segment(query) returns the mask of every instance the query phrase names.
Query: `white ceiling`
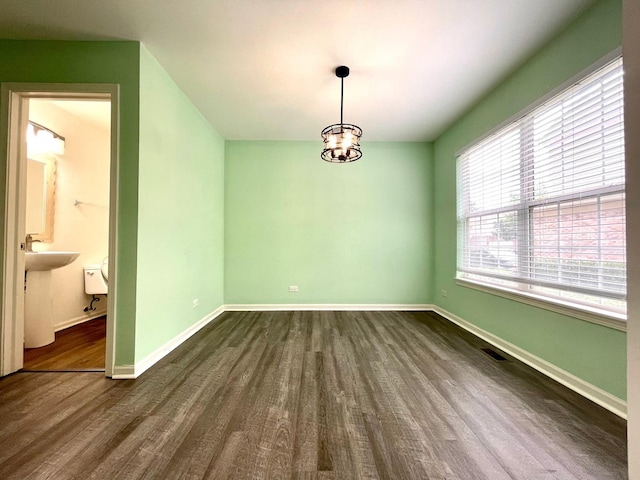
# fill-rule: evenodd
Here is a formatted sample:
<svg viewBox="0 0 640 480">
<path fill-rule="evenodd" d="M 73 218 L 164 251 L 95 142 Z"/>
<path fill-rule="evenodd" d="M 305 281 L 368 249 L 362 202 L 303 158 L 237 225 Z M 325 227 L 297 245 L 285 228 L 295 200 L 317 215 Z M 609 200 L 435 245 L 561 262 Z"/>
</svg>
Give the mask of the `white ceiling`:
<svg viewBox="0 0 640 480">
<path fill-rule="evenodd" d="M 351 75 L 345 79 L 344 121 L 363 127 L 363 141 L 418 141 L 434 139 L 473 104 L 595 0 L 126 0 L 0 0 L 0 39 L 121 39 L 142 41 L 213 126 L 226 139 L 265 140 L 319 140 L 322 127 L 339 122 L 340 83 L 333 73 L 336 66 L 343 64 L 351 67 Z"/>
<path fill-rule="evenodd" d="M 110 129 L 111 109 L 111 102 L 107 100 L 42 100 L 32 99 L 31 102 L 46 102 L 54 105 L 68 112 L 84 121 L 89 122 L 101 129 L 106 130 Z"/>
</svg>

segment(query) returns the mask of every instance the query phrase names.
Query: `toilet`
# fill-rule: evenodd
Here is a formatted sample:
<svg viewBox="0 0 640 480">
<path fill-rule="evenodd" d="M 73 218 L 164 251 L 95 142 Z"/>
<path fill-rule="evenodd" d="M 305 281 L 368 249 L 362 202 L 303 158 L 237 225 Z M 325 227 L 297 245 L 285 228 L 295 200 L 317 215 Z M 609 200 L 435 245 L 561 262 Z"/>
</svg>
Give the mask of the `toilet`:
<svg viewBox="0 0 640 480">
<path fill-rule="evenodd" d="M 101 270 L 103 276 L 106 282 L 108 282 L 108 257 L 105 257 L 102 263 Z"/>
<path fill-rule="evenodd" d="M 92 295 L 108 294 L 108 286 L 107 282 L 108 278 L 108 257 L 106 257 L 101 264 L 90 264 L 84 266 L 84 275 L 85 293 Z"/>
</svg>

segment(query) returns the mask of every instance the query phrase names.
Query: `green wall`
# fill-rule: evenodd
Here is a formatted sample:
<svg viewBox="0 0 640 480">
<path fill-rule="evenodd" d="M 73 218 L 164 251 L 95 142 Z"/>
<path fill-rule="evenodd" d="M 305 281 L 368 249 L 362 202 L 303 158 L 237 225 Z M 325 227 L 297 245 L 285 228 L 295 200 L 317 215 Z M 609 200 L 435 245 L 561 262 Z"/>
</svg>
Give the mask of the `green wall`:
<svg viewBox="0 0 640 480">
<path fill-rule="evenodd" d="M 620 45 L 621 0 L 600 0 L 556 39 L 505 80 L 433 143 L 363 143 L 364 159 L 349 165 L 333 165 L 319 160 L 320 142 L 224 142 L 143 46 L 133 42 L 0 41 L 0 82 L 116 83 L 120 89 L 120 122 L 116 365 L 132 365 L 225 303 L 282 304 L 415 304 L 436 302 L 439 306 L 621 398 L 625 398 L 626 337 L 625 333 L 455 285 L 456 241 L 455 152 L 522 109 Z M 0 165 L 0 202 L 4 208 L 5 167 Z M 300 286 L 297 295 L 288 293 L 288 285 Z M 445 299 L 438 294 L 443 288 L 449 292 Z M 195 297 L 201 304 L 192 309 Z"/>
<path fill-rule="evenodd" d="M 137 299 L 135 359 L 139 361 L 158 348 L 174 338 L 223 304 L 224 220 L 224 141 L 177 86 L 151 54 L 142 45 L 140 67 L 140 165 L 139 186 Z M 193 299 L 199 299 L 198 307 L 192 308 Z"/>
<path fill-rule="evenodd" d="M 435 248 L 434 297 L 438 305 L 470 322 L 623 399 L 626 397 L 626 334 L 622 332 L 456 285 L 456 196 L 455 153 L 618 47 L 621 43 L 621 2 L 617 0 L 601 0 L 581 16 L 556 39 L 522 66 L 436 140 L 434 145 L 435 163 Z M 444 288 L 448 295 L 445 299 L 438 294 Z"/>
<path fill-rule="evenodd" d="M 118 243 L 118 260 L 117 283 L 118 292 L 115 361 L 117 365 L 128 365 L 133 364 L 136 297 L 136 269 L 138 173 L 139 77 L 139 42 L 89 42 L 0 40 L 0 82 L 49 83 L 102 83 L 119 84 L 120 104 L 120 121 Z M 0 205 L 5 211 L 6 155 L 0 155 Z M 4 225 L 0 225 L 0 238 L 4 238 Z"/>
<path fill-rule="evenodd" d="M 225 190 L 225 304 L 315 304 L 416 304 L 429 302 L 429 271 L 431 255 L 433 177 L 431 145 L 424 143 L 363 143 L 363 159 L 352 164 L 338 165 L 320 160 L 321 142 L 254 142 L 228 141 L 226 145 Z M 299 294 L 288 293 L 289 285 L 299 285 Z"/>
<path fill-rule="evenodd" d="M 0 42 L 0 82 L 49 83 L 110 83 L 119 85 L 120 103 L 120 149 L 119 153 L 117 311 L 115 365 L 120 366 L 132 365 L 187 329 L 223 303 L 224 221 L 224 142 L 175 84 L 143 45 L 137 42 L 4 41 Z M 0 167 L 0 201 L 4 211 L 4 191 L 6 168 L 3 157 Z M 199 299 L 199 306 L 192 309 L 192 301 Z"/>
</svg>

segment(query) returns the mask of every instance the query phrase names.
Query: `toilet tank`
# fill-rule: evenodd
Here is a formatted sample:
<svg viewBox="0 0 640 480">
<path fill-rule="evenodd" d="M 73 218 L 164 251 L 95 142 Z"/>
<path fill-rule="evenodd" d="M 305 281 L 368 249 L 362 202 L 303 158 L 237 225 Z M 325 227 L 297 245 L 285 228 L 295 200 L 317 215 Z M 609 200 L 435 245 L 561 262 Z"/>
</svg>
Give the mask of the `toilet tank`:
<svg viewBox="0 0 640 480">
<path fill-rule="evenodd" d="M 90 294 L 107 294 L 107 285 L 101 271 L 102 265 L 100 264 L 84 265 L 84 275 L 85 293 Z"/>
</svg>

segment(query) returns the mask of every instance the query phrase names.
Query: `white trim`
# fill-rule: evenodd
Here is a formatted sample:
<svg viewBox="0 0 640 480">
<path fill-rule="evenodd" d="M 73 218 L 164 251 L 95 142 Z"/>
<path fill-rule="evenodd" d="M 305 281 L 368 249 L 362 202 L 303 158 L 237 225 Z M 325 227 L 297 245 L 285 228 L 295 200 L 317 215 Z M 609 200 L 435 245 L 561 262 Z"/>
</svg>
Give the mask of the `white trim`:
<svg viewBox="0 0 640 480">
<path fill-rule="evenodd" d="M 113 379 L 119 380 L 132 379 L 136 379 L 135 370 L 135 365 L 117 365 L 113 367 L 112 374 L 109 376 Z"/>
<path fill-rule="evenodd" d="M 98 83 L 26 83 L 2 82 L 0 89 L 2 99 L 0 113 L 0 155 L 9 155 L 9 148 L 17 148 L 17 139 L 8 137 L 12 114 L 10 107 L 17 109 L 17 105 L 8 101 L 14 97 L 23 101 L 34 98 L 72 98 L 80 100 L 99 99 L 109 99 L 111 103 L 110 162 L 109 243 L 110 290 L 115 293 L 108 296 L 105 375 L 111 377 L 114 370 L 114 364 L 117 288 L 117 245 L 119 166 L 119 85 Z M 0 376 L 17 370 L 22 367 L 24 317 L 23 312 L 14 309 L 14 315 L 6 316 L 7 307 L 3 307 L 0 324 Z M 17 215 L 5 201 L 5 238 L 0 240 L 5 244 L 5 262 L 3 274 L 2 296 L 6 298 L 8 293 L 15 299 L 19 293 L 12 294 L 7 288 L 22 287 L 22 281 L 10 278 L 12 286 L 7 281 L 7 267 L 24 262 L 24 255 L 20 255 L 18 250 L 21 239 L 17 238 L 9 242 L 7 247 L 7 242 L 16 236 L 16 230 L 25 231 L 22 227 L 16 229 L 16 224 L 7 231 L 7 216 L 10 210 Z M 10 257 L 10 266 L 6 261 Z M 7 196 L 11 189 L 6 189 Z M 25 270 L 18 268 L 19 273 Z M 7 174 L 7 182 L 11 178 Z M 10 301 L 9 306 L 16 302 Z M 16 220 L 10 220 L 15 224 Z"/>
<path fill-rule="evenodd" d="M 543 297 L 528 293 L 516 291 L 505 287 L 493 286 L 485 284 L 468 279 L 460 278 L 455 278 L 456 285 L 469 288 L 493 295 L 498 296 L 550 311 L 618 330 L 626 332 L 627 328 L 626 321 L 621 318 L 616 318 L 610 312 L 602 313 L 595 311 L 588 311 L 587 306 L 580 308 L 569 303 L 561 303 L 561 300 L 554 300 L 547 297 Z"/>
<path fill-rule="evenodd" d="M 434 309 L 434 305 L 430 304 L 228 304 L 223 306 L 225 311 L 430 311 Z"/>
<path fill-rule="evenodd" d="M 207 325 L 225 311 L 224 306 L 221 306 L 212 312 L 157 349 L 141 360 L 135 363 L 133 375 L 133 378 L 137 378 L 171 352 L 178 347 L 194 334 Z M 114 366 L 114 372 L 120 367 Z M 119 376 L 112 376 L 112 378 L 123 378 Z"/>
<path fill-rule="evenodd" d="M 134 365 L 114 366 L 111 379 L 135 379 L 180 345 L 190 337 L 224 312 L 230 311 L 432 311 L 466 330 L 563 385 L 624 419 L 627 418 L 627 402 L 519 347 L 482 329 L 450 312 L 433 304 L 227 304 L 220 307 Z"/>
<path fill-rule="evenodd" d="M 120 130 L 120 88 L 117 83 L 109 88 L 111 104 L 111 116 L 110 139 L 111 143 L 109 205 L 109 237 L 108 254 L 109 290 L 112 294 L 107 295 L 106 349 L 105 356 L 105 375 L 110 377 L 115 367 L 115 351 L 116 347 L 115 340 L 117 303 L 118 253 L 119 218 L 118 214 L 119 208 Z"/>
<path fill-rule="evenodd" d="M 92 312 L 90 316 L 85 315 L 72 318 L 54 325 L 54 329 L 56 333 L 57 332 L 88 321 L 98 318 L 102 316 L 107 315 L 107 310 L 105 309 L 96 312 Z"/>
<path fill-rule="evenodd" d="M 113 379 L 133 379 L 137 378 L 189 338 L 224 312 L 229 311 L 308 311 L 316 310 L 331 311 L 432 311 L 435 307 L 431 304 L 232 304 L 221 306 L 138 362 L 133 365 L 114 365 L 110 374 L 106 374 Z"/>
<path fill-rule="evenodd" d="M 28 101 L 18 93 L 11 90 L 4 82 L 0 89 L 2 98 L 0 102 L 0 148 L 4 163 L 5 177 L 5 189 L 3 219 L 4 236 L 1 240 L 3 248 L 2 292 L 0 292 L 2 308 L 0 314 L 0 375 L 7 375 L 20 369 L 23 365 L 24 327 L 24 264 L 25 258 L 19 246 L 24 241 L 25 217 L 19 213 L 24 212 L 26 197 L 18 194 L 26 187 L 25 167 L 26 161 L 25 142 L 20 133 L 26 131 L 28 115 Z"/>
<path fill-rule="evenodd" d="M 492 334 L 457 316 L 435 305 L 433 311 L 438 314 L 498 348 L 581 395 L 623 418 L 627 419 L 627 402 L 599 388 L 529 352 L 497 336 Z"/>
</svg>

